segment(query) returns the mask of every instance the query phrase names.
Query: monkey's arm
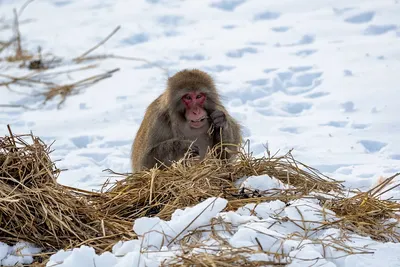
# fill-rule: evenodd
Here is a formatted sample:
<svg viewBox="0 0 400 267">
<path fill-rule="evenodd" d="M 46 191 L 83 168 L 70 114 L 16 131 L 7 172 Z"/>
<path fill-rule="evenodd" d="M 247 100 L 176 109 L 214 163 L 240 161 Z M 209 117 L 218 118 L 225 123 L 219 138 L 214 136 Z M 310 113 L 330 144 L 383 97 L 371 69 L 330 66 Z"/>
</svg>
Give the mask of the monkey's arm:
<svg viewBox="0 0 400 267">
<path fill-rule="evenodd" d="M 239 124 L 231 117 L 225 111 L 217 110 L 210 115 L 212 122 L 214 126 L 214 131 L 213 135 L 214 143 L 217 146 L 216 149 L 217 154 L 223 158 L 229 158 L 232 156 L 224 150 L 227 148 L 234 151 L 238 151 L 237 146 L 241 141 L 241 130 Z"/>
<path fill-rule="evenodd" d="M 176 161 L 184 157 L 185 153 L 188 152 L 190 156 L 195 156 L 199 154 L 199 149 L 196 145 L 192 145 L 192 141 L 174 138 L 170 139 L 161 142 L 153 146 L 146 151 L 143 157 L 143 166 L 147 168 L 153 168 L 156 164 L 160 165 L 162 164 L 169 167 L 172 163 L 172 161 Z"/>
</svg>

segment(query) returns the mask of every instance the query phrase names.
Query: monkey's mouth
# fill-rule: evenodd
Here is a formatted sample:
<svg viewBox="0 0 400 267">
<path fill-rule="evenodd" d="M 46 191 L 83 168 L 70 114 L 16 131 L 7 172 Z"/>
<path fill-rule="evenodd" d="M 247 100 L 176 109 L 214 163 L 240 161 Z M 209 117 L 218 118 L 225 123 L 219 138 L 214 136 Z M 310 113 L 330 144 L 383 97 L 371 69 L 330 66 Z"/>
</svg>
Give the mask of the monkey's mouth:
<svg viewBox="0 0 400 267">
<path fill-rule="evenodd" d="M 207 116 L 203 116 L 205 117 L 202 117 L 196 120 L 190 120 L 189 122 L 191 127 L 195 128 L 199 128 L 203 126 L 204 125 L 207 118 Z"/>
<path fill-rule="evenodd" d="M 197 120 L 189 120 L 193 123 L 198 122 L 201 122 L 205 120 L 206 118 L 207 120 L 207 116 L 205 116 Z"/>
</svg>

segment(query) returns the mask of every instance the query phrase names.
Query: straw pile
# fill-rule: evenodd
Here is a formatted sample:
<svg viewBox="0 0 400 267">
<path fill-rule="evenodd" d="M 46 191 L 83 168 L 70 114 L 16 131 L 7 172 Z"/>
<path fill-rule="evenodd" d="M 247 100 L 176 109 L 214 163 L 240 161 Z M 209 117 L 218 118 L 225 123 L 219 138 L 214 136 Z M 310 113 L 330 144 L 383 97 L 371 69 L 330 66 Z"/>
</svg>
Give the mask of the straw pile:
<svg viewBox="0 0 400 267">
<path fill-rule="evenodd" d="M 227 210 L 234 210 L 247 204 L 275 200 L 287 202 L 307 196 L 311 197 L 310 193 L 315 192 L 343 196 L 330 199 L 315 196 L 323 206 L 335 211 L 340 220 L 325 224 L 324 228 L 337 227 L 382 240 L 400 241 L 400 237 L 394 230 L 395 224 L 383 224 L 383 219 L 391 218 L 396 219 L 396 213 L 400 211 L 400 204 L 379 199 L 379 195 L 383 193 L 382 184 L 367 192 L 359 192 L 352 197 L 344 197 L 344 191 L 341 183 L 324 176 L 317 171 L 295 160 L 290 152 L 283 156 L 271 156 L 260 158 L 254 158 L 247 153 L 241 152 L 237 161 L 228 163 L 208 156 L 201 162 L 191 162 L 181 161 L 164 170 L 156 169 L 125 175 L 108 189 L 97 192 L 89 192 L 57 184 L 56 180 L 60 172 L 50 158 L 50 147 L 31 134 L 25 135 L 14 135 L 9 128 L 10 136 L 0 138 L 0 241 L 8 243 L 25 240 L 45 248 L 56 250 L 80 246 L 84 244 L 94 247 L 97 252 L 109 251 L 117 241 L 136 238 L 131 227 L 135 219 L 144 216 L 156 216 L 168 220 L 173 212 L 177 209 L 197 204 L 209 197 L 218 196 L 228 200 Z M 239 191 L 236 183 L 240 178 L 266 174 L 292 186 L 290 189 L 270 189 L 267 195 L 260 192 Z M 211 255 L 198 254 L 177 259 L 177 263 L 184 265 L 225 266 Z M 224 254 L 223 261 L 231 266 L 238 264 L 246 266 L 258 266 L 248 261 L 233 250 L 231 254 Z M 385 182 L 385 186 L 393 180 L 394 176 Z M 31 139 L 31 145 L 25 140 Z"/>
<path fill-rule="evenodd" d="M 100 213 L 92 210 L 86 196 L 94 193 L 73 189 L 57 184 L 56 180 L 59 171 L 49 157 L 50 147 L 46 146 L 39 138 L 32 135 L 13 135 L 9 129 L 10 135 L 0 139 L 0 242 L 13 243 L 24 240 L 31 242 L 44 248 L 55 249 L 74 247 L 80 244 L 86 244 L 94 246 L 97 250 L 106 250 L 119 239 L 126 237 L 133 237 L 130 223 L 117 221 L 112 218 L 103 219 Z M 33 144 L 29 144 L 25 139 L 30 138 Z"/>
<path fill-rule="evenodd" d="M 186 164 L 183 160 L 165 169 L 153 169 L 132 174 L 116 183 L 95 200 L 97 209 L 106 211 L 108 215 L 117 216 L 118 218 L 133 219 L 145 216 L 155 216 L 165 219 L 169 219 L 174 210 L 197 204 L 209 197 L 218 196 L 229 200 L 228 210 L 234 210 L 248 203 L 260 202 L 279 199 L 286 202 L 308 194 L 312 191 L 323 192 L 340 192 L 342 187 L 340 183 L 329 178 L 323 178 L 313 169 L 293 159 L 290 153 L 280 157 L 251 158 L 248 154 L 240 153 L 239 161 L 228 163 L 212 157 L 212 150 L 203 161 L 192 164 Z M 238 179 L 254 175 L 262 175 L 267 174 L 295 187 L 295 189 L 279 190 L 274 194 L 267 196 L 261 196 L 259 192 L 240 192 L 235 184 Z"/>
<path fill-rule="evenodd" d="M 340 198 L 333 201 L 328 201 L 325 203 L 327 208 L 335 212 L 341 219 L 340 221 L 333 223 L 338 225 L 342 229 L 347 229 L 358 234 L 371 237 L 376 240 L 387 242 L 400 242 L 400 235 L 398 227 L 398 222 L 400 218 L 400 203 L 380 198 L 383 194 L 399 186 L 400 184 L 396 184 L 390 188 L 386 188 L 386 186 L 393 182 L 396 177 L 400 175 L 398 172 L 397 174 L 393 175 L 366 192 L 359 192 L 352 197 L 348 198 Z"/>
<path fill-rule="evenodd" d="M 223 267 L 239 266 L 248 267 L 254 267 L 277 266 L 287 266 L 288 262 L 282 259 L 283 263 L 275 262 L 277 261 L 255 260 L 249 260 L 248 256 L 256 253 L 254 250 L 243 248 L 239 249 L 235 248 L 227 248 L 217 255 L 209 254 L 205 253 L 193 254 L 189 256 L 181 256 L 170 262 L 166 265 L 161 265 L 164 266 L 174 267 L 191 266 L 189 267 L 197 266 L 212 267 L 216 266 Z"/>
</svg>

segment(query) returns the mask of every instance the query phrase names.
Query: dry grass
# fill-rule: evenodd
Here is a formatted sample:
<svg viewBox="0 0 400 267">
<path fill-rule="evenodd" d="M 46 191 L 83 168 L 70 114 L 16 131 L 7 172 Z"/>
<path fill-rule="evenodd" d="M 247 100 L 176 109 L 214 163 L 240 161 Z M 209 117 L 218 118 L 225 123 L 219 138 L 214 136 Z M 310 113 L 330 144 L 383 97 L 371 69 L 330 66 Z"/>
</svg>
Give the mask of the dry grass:
<svg viewBox="0 0 400 267">
<path fill-rule="evenodd" d="M 396 213 L 400 211 L 400 204 L 392 201 L 380 199 L 381 194 L 385 192 L 384 185 L 388 185 L 396 176 L 391 177 L 368 192 L 359 192 L 352 197 L 345 197 L 342 183 L 324 176 L 317 171 L 295 160 L 290 152 L 282 156 L 269 156 L 257 159 L 242 151 L 235 162 L 225 162 L 211 157 L 212 152 L 202 161 L 190 161 L 185 159 L 165 169 L 153 169 L 132 174 L 116 174 L 123 179 L 98 192 L 90 192 L 57 184 L 56 180 L 60 172 L 50 158 L 51 148 L 31 134 L 23 135 L 14 135 L 9 128 L 10 135 L 0 138 L 0 230 L 0 241 L 12 244 L 18 241 L 28 241 L 51 250 L 66 249 L 84 244 L 94 247 L 98 252 L 109 251 L 117 241 L 136 238 L 132 230 L 132 224 L 135 219 L 145 216 L 156 216 L 168 220 L 175 209 L 195 205 L 209 197 L 218 196 L 228 200 L 227 210 L 234 210 L 249 203 L 257 203 L 274 200 L 280 200 L 287 202 L 304 197 L 314 197 L 309 194 L 315 192 L 336 195 L 332 200 L 316 196 L 324 207 L 335 211 L 340 220 L 325 223 L 317 229 L 309 229 L 313 231 L 334 227 L 369 236 L 377 240 L 400 242 L 400 237 L 395 230 L 397 220 L 390 224 L 382 222 L 387 218 L 397 219 Z M 251 252 L 229 248 L 217 256 L 202 254 L 185 254 L 178 257 L 172 263 L 187 266 L 261 266 L 267 264 L 277 264 L 270 262 L 250 262 L 245 255 Z M 272 189 L 265 192 L 240 191 L 237 186 L 238 178 L 264 174 L 278 179 L 283 183 L 292 185 L 290 189 Z M 261 253 L 262 249 L 257 251 L 252 253 Z M 281 218 L 282 222 L 288 218 Z M 105 183 L 104 188 L 110 184 Z"/>
<path fill-rule="evenodd" d="M 326 202 L 326 207 L 336 213 L 341 219 L 334 224 L 338 224 L 341 229 L 346 229 L 364 236 L 371 236 L 374 240 L 385 241 L 400 242 L 400 235 L 398 225 L 400 206 L 399 202 L 384 200 L 380 198 L 382 194 L 399 186 L 400 184 L 396 184 L 388 189 L 384 187 L 390 184 L 400 173 L 397 173 L 382 182 L 366 192 L 359 192 L 354 196 L 347 198 L 340 198 Z M 383 223 L 389 219 L 394 219 L 389 223 Z"/>
<path fill-rule="evenodd" d="M 58 99 L 57 108 L 61 108 L 64 103 L 69 97 L 80 93 L 85 89 L 95 84 L 100 81 L 111 77 L 119 68 L 112 69 L 80 80 L 68 83 L 58 83 L 61 74 L 66 74 L 66 79 L 71 79 L 68 75 L 71 71 L 67 70 L 56 73 L 50 70 L 57 67 L 67 66 L 73 63 L 78 65 L 83 64 L 89 61 L 92 62 L 110 59 L 116 59 L 146 62 L 152 64 L 150 61 L 142 58 L 114 55 L 89 55 L 99 47 L 110 39 L 121 27 L 116 27 L 107 37 L 78 57 L 66 60 L 53 55 L 49 53 L 42 54 L 42 48 L 38 46 L 37 53 L 23 49 L 23 41 L 20 30 L 20 18 L 24 10 L 34 0 L 28 0 L 18 11 L 14 8 L 13 13 L 14 18 L 12 25 L 7 25 L 0 29 L 11 29 L 14 35 L 8 40 L 0 40 L 0 54 L 7 51 L 9 55 L 0 58 L 0 61 L 6 70 L 10 68 L 18 67 L 22 69 L 26 69 L 33 72 L 27 74 L 18 76 L 8 75 L 4 73 L 0 74 L 0 78 L 5 78 L 0 80 L 0 87 L 5 87 L 11 92 L 29 96 L 33 99 L 39 97 L 41 101 L 35 101 L 31 106 L 17 105 L 12 105 L 5 103 L 0 103 L 0 107 L 13 108 L 21 108 L 29 110 L 40 109 L 51 100 Z M 21 87 L 36 88 L 33 92 L 16 91 L 13 87 Z M 79 68 L 78 71 L 82 71 L 93 67 L 94 63 L 92 65 Z M 167 73 L 166 69 L 154 64 L 164 72 Z"/>
<path fill-rule="evenodd" d="M 238 248 L 227 248 L 217 254 L 199 253 L 186 255 L 177 257 L 166 265 L 160 265 L 163 266 L 169 266 L 174 267 L 181 266 L 185 266 L 196 267 L 194 266 L 213 267 L 217 266 L 219 267 L 242 266 L 249 267 L 282 266 L 286 266 L 289 262 L 283 259 L 282 262 L 261 260 L 250 260 L 249 256 L 258 253 L 263 253 L 260 251 L 256 252 L 250 249 L 244 248 L 236 249 Z"/>
<path fill-rule="evenodd" d="M 212 150 L 203 161 L 186 164 L 182 161 L 166 169 L 153 169 L 132 174 L 116 183 L 93 202 L 97 202 L 97 208 L 107 212 L 107 214 L 121 218 L 132 219 L 144 216 L 151 216 L 156 215 L 163 219 L 168 219 L 175 209 L 197 204 L 209 197 L 218 196 L 229 200 L 228 209 L 233 211 L 247 203 L 260 202 L 279 199 L 283 201 L 288 201 L 306 195 L 312 191 L 323 192 L 340 192 L 342 186 L 338 182 L 328 178 L 322 178 L 316 171 L 293 159 L 291 153 L 278 157 L 254 158 L 244 153 L 240 153 L 239 160 L 232 162 L 225 162 L 212 156 Z M 254 175 L 263 175 L 263 173 L 276 178 L 295 187 L 295 189 L 279 190 L 268 196 L 260 196 L 261 192 L 239 192 L 235 183 L 238 179 Z M 130 200 L 128 204 L 126 199 Z"/>
<path fill-rule="evenodd" d="M 29 52 L 22 49 L 21 40 L 21 36 L 19 28 L 19 16 L 17 13 L 16 9 L 13 10 L 14 16 L 14 21 L 13 26 L 14 36 L 13 40 L 8 43 L 8 45 L 14 44 L 15 48 L 15 54 L 6 58 L 7 62 L 13 62 L 22 61 L 24 62 L 33 58 L 33 55 L 29 54 Z"/>
<path fill-rule="evenodd" d="M 87 198 L 88 194 L 96 194 L 59 185 L 56 181 L 59 171 L 49 157 L 50 147 L 46 146 L 40 139 L 31 135 L 13 135 L 10 130 L 10 135 L 0 139 L 0 208 L 1 212 L 0 223 L 0 241 L 9 243 L 13 243 L 22 240 L 31 242 L 45 248 L 54 249 L 69 248 L 84 244 L 92 245 L 99 251 L 107 250 L 121 238 L 133 238 L 134 236 L 131 230 L 131 223 L 124 221 L 118 221 L 111 217 L 106 218 L 98 211 L 93 211 Z M 27 138 L 31 139 L 32 145 L 27 142 Z"/>
<path fill-rule="evenodd" d="M 117 68 L 98 75 L 92 76 L 76 82 L 69 84 L 52 86 L 47 88 L 47 90 L 42 94 L 45 98 L 44 103 L 56 97 L 60 98 L 58 105 L 58 109 L 65 102 L 68 96 L 75 95 L 79 93 L 82 90 L 104 79 L 111 77 L 113 73 L 114 73 L 120 70 Z"/>
</svg>

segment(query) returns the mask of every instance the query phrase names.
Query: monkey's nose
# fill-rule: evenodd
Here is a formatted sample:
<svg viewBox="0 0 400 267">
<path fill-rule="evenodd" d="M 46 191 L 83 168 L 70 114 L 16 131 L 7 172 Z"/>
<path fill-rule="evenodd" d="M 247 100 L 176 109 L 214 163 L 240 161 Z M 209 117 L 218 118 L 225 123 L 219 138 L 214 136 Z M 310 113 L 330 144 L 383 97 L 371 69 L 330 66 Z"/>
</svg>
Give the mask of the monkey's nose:
<svg viewBox="0 0 400 267">
<path fill-rule="evenodd" d="M 196 115 L 198 115 L 200 113 L 200 109 L 197 107 L 195 108 L 193 108 L 192 113 Z"/>
</svg>

